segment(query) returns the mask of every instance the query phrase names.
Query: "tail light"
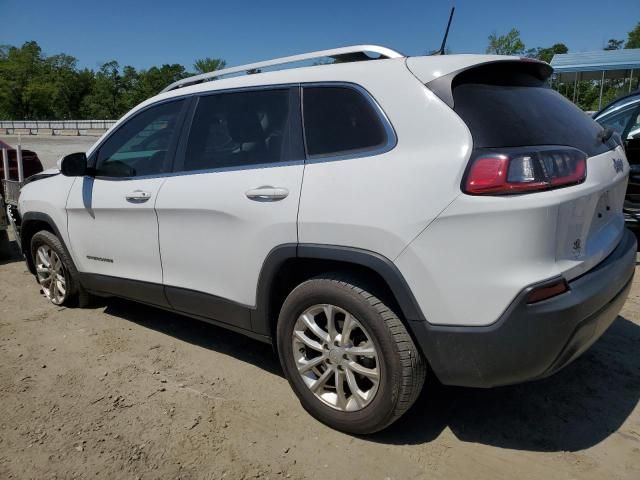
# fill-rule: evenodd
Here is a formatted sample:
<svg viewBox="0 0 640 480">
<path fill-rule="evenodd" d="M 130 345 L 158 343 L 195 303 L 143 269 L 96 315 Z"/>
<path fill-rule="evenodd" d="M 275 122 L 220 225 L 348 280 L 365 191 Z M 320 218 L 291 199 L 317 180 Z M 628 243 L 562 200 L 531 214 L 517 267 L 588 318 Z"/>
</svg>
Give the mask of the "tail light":
<svg viewBox="0 0 640 480">
<path fill-rule="evenodd" d="M 583 182 L 586 177 L 586 154 L 579 150 L 567 147 L 518 148 L 495 150 L 479 149 L 475 151 L 464 181 L 464 193 L 479 195 L 488 194 L 493 195 L 522 193 L 545 190 L 578 184 Z"/>
</svg>

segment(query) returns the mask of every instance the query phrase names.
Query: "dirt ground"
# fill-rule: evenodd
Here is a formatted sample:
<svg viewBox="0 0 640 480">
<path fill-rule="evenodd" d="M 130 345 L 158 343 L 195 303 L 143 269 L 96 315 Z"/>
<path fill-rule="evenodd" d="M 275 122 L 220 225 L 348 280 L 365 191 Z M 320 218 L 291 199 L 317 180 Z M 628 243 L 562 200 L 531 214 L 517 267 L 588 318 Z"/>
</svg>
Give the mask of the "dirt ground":
<svg viewBox="0 0 640 480">
<path fill-rule="evenodd" d="M 111 299 L 86 310 L 53 307 L 40 294 L 35 282 L 14 250 L 0 260 L 0 479 L 39 479 L 59 478 L 190 479 L 292 478 L 355 479 L 469 478 L 480 479 L 640 479 L 640 274 L 620 317 L 588 353 L 554 377 L 525 385 L 488 390 L 443 387 L 431 380 L 414 409 L 388 430 L 369 437 L 355 437 L 333 431 L 312 419 L 300 406 L 282 375 L 276 356 L 267 345 L 198 321 L 122 300 Z"/>
</svg>

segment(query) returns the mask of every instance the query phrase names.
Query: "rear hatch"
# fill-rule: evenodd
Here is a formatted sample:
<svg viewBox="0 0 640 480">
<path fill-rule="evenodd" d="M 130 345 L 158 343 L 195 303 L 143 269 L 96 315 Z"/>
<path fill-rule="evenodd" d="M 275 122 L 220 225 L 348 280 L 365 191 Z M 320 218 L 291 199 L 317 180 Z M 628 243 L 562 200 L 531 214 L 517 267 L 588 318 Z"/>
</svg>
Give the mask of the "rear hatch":
<svg viewBox="0 0 640 480">
<path fill-rule="evenodd" d="M 540 230 L 555 235 L 555 264 L 568 280 L 590 269 L 612 251 L 621 238 L 624 225 L 622 211 L 629 168 L 619 138 L 615 135 L 607 137 L 603 129 L 584 112 L 548 86 L 547 81 L 553 70 L 546 63 L 509 57 L 467 57 L 467 66 L 452 63 L 457 69 L 450 72 L 428 68 L 429 57 L 407 59 L 407 66 L 423 83 L 454 110 L 468 126 L 473 139 L 473 149 L 468 166 L 461 178 L 461 190 L 468 195 L 527 197 L 533 201 L 538 195 L 541 203 L 555 202 L 557 215 L 547 218 L 547 225 L 540 225 Z"/>
</svg>

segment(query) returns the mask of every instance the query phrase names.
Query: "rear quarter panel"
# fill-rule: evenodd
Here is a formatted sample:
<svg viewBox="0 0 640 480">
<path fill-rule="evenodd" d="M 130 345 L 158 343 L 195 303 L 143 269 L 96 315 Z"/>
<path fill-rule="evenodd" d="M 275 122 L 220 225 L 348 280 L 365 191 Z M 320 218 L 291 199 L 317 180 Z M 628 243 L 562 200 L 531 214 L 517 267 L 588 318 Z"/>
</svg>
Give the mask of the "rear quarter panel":
<svg viewBox="0 0 640 480">
<path fill-rule="evenodd" d="M 355 69 L 349 70 L 348 81 L 359 85 L 369 92 L 387 116 L 397 136 L 397 145 L 384 154 L 339 160 L 328 158 L 309 161 L 305 168 L 299 215 L 299 242 L 350 246 L 375 252 L 393 260 L 460 192 L 456 181 L 462 173 L 471 150 L 471 137 L 467 128 L 457 115 L 413 76 L 402 61 L 376 61 L 361 74 Z M 335 81 L 332 77 L 318 80 Z"/>
</svg>

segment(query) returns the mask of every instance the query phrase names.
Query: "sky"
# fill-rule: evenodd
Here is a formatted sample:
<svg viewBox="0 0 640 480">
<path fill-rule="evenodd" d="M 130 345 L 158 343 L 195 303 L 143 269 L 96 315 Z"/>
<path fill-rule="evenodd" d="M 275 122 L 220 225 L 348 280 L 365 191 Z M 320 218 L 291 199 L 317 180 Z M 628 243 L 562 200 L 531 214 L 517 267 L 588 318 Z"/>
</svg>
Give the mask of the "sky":
<svg viewBox="0 0 640 480">
<path fill-rule="evenodd" d="M 0 44 L 20 45 L 29 40 L 36 40 L 46 54 L 65 53 L 77 57 L 80 67 L 96 68 L 102 63 L 115 59 L 121 64 L 142 68 L 169 63 L 179 63 L 190 69 L 194 60 L 208 56 L 223 58 L 231 66 L 293 54 L 361 43 L 381 44 L 409 55 L 420 55 L 439 47 L 451 6 L 455 4 L 456 11 L 448 41 L 452 53 L 484 53 L 491 32 L 505 33 L 512 27 L 518 28 L 527 48 L 544 47 L 563 41 L 571 51 L 600 50 L 609 38 L 626 39 L 627 32 L 640 20 L 640 0 L 617 0 L 613 2 L 598 0 L 463 0 L 456 1 L 298 0 L 226 0 L 222 2 L 211 0 L 75 0 L 0 0 Z"/>
</svg>

